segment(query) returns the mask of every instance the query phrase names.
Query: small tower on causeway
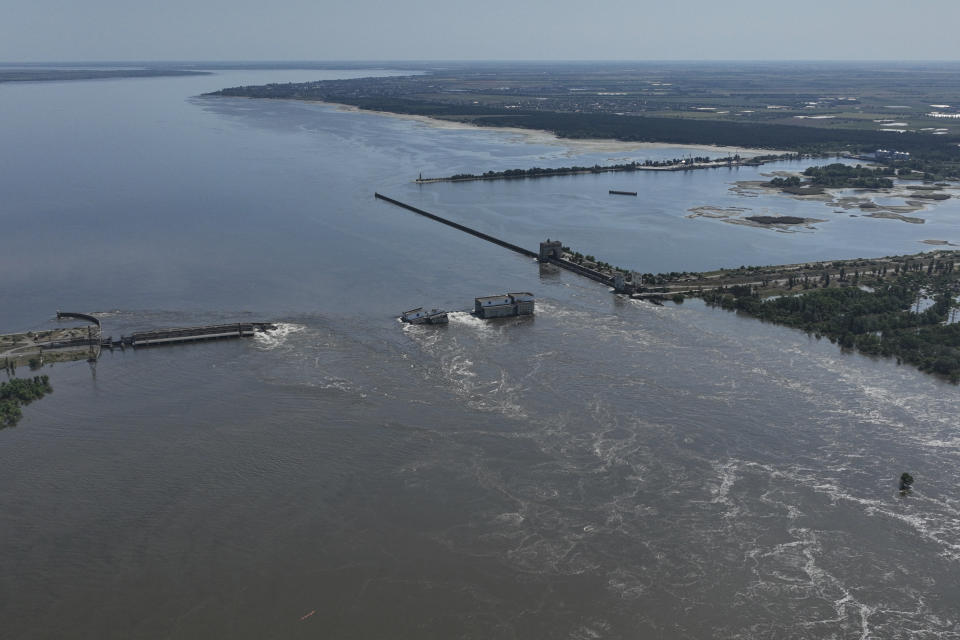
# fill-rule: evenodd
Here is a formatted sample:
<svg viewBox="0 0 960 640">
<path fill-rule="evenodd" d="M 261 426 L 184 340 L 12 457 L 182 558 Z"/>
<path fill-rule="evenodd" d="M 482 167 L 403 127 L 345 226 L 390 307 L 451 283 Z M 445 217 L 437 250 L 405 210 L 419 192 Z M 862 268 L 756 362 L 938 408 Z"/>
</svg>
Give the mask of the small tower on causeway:
<svg viewBox="0 0 960 640">
<path fill-rule="evenodd" d="M 539 253 L 539 261 L 546 262 L 551 258 L 562 259 L 562 242 L 557 240 L 552 241 L 548 238 L 545 242 L 540 242 Z"/>
</svg>

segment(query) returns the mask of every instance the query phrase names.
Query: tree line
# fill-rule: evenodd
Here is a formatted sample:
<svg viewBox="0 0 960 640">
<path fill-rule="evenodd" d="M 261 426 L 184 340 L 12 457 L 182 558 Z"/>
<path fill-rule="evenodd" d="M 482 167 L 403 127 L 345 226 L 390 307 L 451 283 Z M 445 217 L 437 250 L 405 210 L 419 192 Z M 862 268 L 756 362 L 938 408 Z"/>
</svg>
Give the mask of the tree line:
<svg viewBox="0 0 960 640">
<path fill-rule="evenodd" d="M 811 166 L 804 170 L 803 174 L 809 177 L 812 184 L 819 186 L 830 187 L 888 188 L 893 187 L 893 181 L 888 177 L 896 174 L 895 170 L 891 167 L 869 168 L 859 165 L 853 166 L 835 163 L 823 166 Z"/>
<path fill-rule="evenodd" d="M 760 319 L 801 329 L 818 337 L 825 336 L 845 349 L 854 349 L 866 354 L 893 357 L 913 365 L 923 371 L 938 374 L 955 383 L 960 382 L 960 323 L 948 321 L 958 290 L 952 262 L 929 263 L 927 268 L 905 268 L 893 281 L 877 283 L 871 291 L 855 286 L 830 287 L 830 276 L 826 272 L 820 283 L 825 287 L 767 300 L 761 299 L 751 287 L 744 285 L 704 292 L 703 297 L 709 304 L 745 312 Z M 933 303 L 921 311 L 918 303 L 923 299 Z"/>
<path fill-rule="evenodd" d="M 894 187 L 891 177 L 896 175 L 896 170 L 892 167 L 868 168 L 860 165 L 852 166 L 839 163 L 834 163 L 824 166 L 810 166 L 802 173 L 809 178 L 805 182 L 798 176 L 776 177 L 769 181 L 770 186 L 778 187 L 790 192 L 801 193 L 812 188 L 864 188 L 870 189 Z"/>
<path fill-rule="evenodd" d="M 723 158 L 715 159 L 705 156 L 697 156 L 689 158 L 676 158 L 668 160 L 649 160 L 609 165 L 577 166 L 550 168 L 533 167 L 528 169 L 509 169 L 501 171 L 487 171 L 481 174 L 459 173 L 443 178 L 437 178 L 431 179 L 444 181 L 465 180 L 531 178 L 582 173 L 593 173 L 627 171 L 636 171 L 645 168 L 672 167 L 695 164 L 702 164 L 716 162 L 738 163 L 740 159 L 739 154 Z"/>
<path fill-rule="evenodd" d="M 14 378 L 6 382 L 0 382 L 0 428 L 15 426 L 22 416 L 21 406 L 41 398 L 46 394 L 53 391 L 47 375 L 42 375 L 31 378 Z"/>
<path fill-rule="evenodd" d="M 899 133 L 862 129 L 831 129 L 791 125 L 684 118 L 513 109 L 441 102 L 391 95 L 395 90 L 390 78 L 360 84 L 337 81 L 264 85 L 227 88 L 207 95 L 286 99 L 322 100 L 355 106 L 362 109 L 431 116 L 470 122 L 478 126 L 503 126 L 546 130 L 567 138 L 597 138 L 639 141 L 781 149 L 810 153 L 822 153 L 827 151 L 872 152 L 879 148 L 891 148 L 938 158 L 939 162 L 960 160 L 957 136 L 935 136 L 912 132 Z"/>
</svg>

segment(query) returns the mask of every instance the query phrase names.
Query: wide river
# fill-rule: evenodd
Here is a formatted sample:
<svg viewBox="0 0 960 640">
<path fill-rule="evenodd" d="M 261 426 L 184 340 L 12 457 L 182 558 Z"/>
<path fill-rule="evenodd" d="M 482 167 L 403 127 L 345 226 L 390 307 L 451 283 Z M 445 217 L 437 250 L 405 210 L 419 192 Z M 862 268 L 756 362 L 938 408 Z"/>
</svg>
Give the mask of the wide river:
<svg viewBox="0 0 960 640">
<path fill-rule="evenodd" d="M 925 239 L 960 242 L 960 200 L 917 213 L 927 224 L 857 217 L 817 202 L 731 191 L 732 182 L 800 164 L 678 173 L 611 174 L 463 184 L 412 184 L 417 175 L 666 158 L 717 151 L 569 143 L 512 132 L 449 127 L 314 104 L 195 97 L 220 87 L 352 76 L 361 72 L 259 70 L 192 77 L 0 85 L 0 333 L 53 326 L 56 309 L 97 312 L 109 336 L 154 327 L 251 320 L 280 321 L 279 330 L 253 339 L 105 353 L 94 367 L 82 361 L 45 367 L 56 392 L 27 408 L 19 426 L 0 431 L 0 632 L 6 638 L 960 638 L 960 445 L 958 388 L 891 361 L 843 353 L 832 343 L 691 302 L 661 307 L 620 299 L 595 282 L 539 268 L 528 259 L 374 199 L 375 190 L 532 248 L 548 236 L 621 266 L 654 272 L 917 252 Z M 527 290 L 537 294 L 536 317 L 486 323 L 456 312 L 446 328 L 402 326 L 397 312 L 421 305 L 465 310 L 475 296 Z M 697 206 L 746 207 L 760 213 L 825 219 L 813 228 L 790 234 L 686 216 Z M 898 497 L 894 480 L 905 470 L 917 478 L 913 496 Z M 610 196 L 607 189 L 640 191 L 638 198 Z"/>
</svg>

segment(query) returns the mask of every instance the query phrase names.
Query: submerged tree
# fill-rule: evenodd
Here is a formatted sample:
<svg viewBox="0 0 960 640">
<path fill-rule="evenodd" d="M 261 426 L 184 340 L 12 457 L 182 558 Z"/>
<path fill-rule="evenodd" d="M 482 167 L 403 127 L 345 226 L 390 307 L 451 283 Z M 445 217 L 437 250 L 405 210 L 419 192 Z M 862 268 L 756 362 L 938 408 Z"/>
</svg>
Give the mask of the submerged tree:
<svg viewBox="0 0 960 640">
<path fill-rule="evenodd" d="M 899 482 L 899 489 L 903 492 L 910 491 L 914 480 L 913 476 L 906 472 L 901 474 Z"/>
</svg>

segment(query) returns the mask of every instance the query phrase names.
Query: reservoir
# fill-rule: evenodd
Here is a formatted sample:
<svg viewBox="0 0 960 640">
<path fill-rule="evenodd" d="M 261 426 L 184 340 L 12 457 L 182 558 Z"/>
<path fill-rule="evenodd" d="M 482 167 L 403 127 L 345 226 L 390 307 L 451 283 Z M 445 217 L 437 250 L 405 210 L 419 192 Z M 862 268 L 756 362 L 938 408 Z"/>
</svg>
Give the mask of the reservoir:
<svg viewBox="0 0 960 640">
<path fill-rule="evenodd" d="M 825 340 L 689 302 L 661 307 L 615 297 L 601 286 L 374 199 L 375 191 L 533 250 L 548 237 L 622 267 L 652 272 L 915 253 L 930 239 L 960 243 L 956 198 L 917 213 L 926 224 L 849 216 L 823 204 L 731 190 L 733 183 L 807 162 L 749 168 L 416 185 L 416 176 L 722 154 L 717 151 L 565 142 L 515 132 L 446 127 L 327 105 L 197 97 L 225 86 L 347 77 L 364 71 L 258 70 L 189 77 L 0 85 L 5 114 L 0 124 L 0 331 L 54 327 L 57 308 L 96 313 L 112 336 L 153 328 L 271 320 L 280 328 L 250 339 L 105 353 L 94 367 L 83 361 L 45 367 L 55 393 L 26 408 L 18 426 L 0 432 L 0 617 L 4 638 L 380 638 L 892 637 L 909 629 L 919 637 L 953 637 L 960 622 L 960 446 L 957 387 L 891 361 L 849 354 Z M 506 291 L 534 293 L 537 316 L 485 321 L 454 311 L 445 326 L 403 325 L 396 316 L 416 306 L 466 310 L 477 296 Z M 787 234 L 687 215 L 699 207 L 749 207 L 754 214 L 826 219 L 814 228 Z M 896 481 L 907 470 L 916 479 L 912 496 L 899 497 Z M 610 190 L 637 191 L 637 198 L 611 197 Z"/>
</svg>

